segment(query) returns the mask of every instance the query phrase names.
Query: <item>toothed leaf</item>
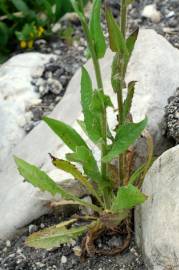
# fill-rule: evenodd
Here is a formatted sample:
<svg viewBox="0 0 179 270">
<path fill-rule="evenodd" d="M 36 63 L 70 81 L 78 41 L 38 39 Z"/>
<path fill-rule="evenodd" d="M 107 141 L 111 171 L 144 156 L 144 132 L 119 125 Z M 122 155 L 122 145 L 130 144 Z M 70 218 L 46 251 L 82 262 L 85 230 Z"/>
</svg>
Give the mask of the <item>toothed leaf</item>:
<svg viewBox="0 0 179 270">
<path fill-rule="evenodd" d="M 100 116 L 95 114 L 91 109 L 90 106 L 92 101 L 93 95 L 92 82 L 88 73 L 86 69 L 84 68 L 82 68 L 81 87 L 81 101 L 84 117 L 84 121 L 87 133 L 90 139 L 95 143 L 100 141 L 102 137 L 102 134 L 100 122 Z"/>
<path fill-rule="evenodd" d="M 147 118 L 144 119 L 144 120 L 138 123 L 128 123 L 124 124 L 118 128 L 117 132 L 116 137 L 111 147 L 111 149 L 108 153 L 103 159 L 104 162 L 109 162 L 111 161 L 129 148 L 129 146 L 133 144 L 137 139 L 140 135 L 142 131 L 143 131 L 147 124 Z"/>
<path fill-rule="evenodd" d="M 20 174 L 24 177 L 26 181 L 30 183 L 35 187 L 39 188 L 42 191 L 46 191 L 50 193 L 54 196 L 59 193 L 64 199 L 68 200 L 72 200 L 76 202 L 80 205 L 81 205 L 92 208 L 96 211 L 99 211 L 99 208 L 92 204 L 86 202 L 80 199 L 74 195 L 68 192 L 64 189 L 55 183 L 45 172 L 41 170 L 37 167 L 28 163 L 25 161 L 16 157 L 14 157 L 16 163 Z"/>
<path fill-rule="evenodd" d="M 68 161 L 60 159 L 54 158 L 56 157 L 51 156 L 52 158 L 52 163 L 58 168 L 70 174 L 84 186 L 86 187 L 88 191 L 98 199 L 99 197 L 97 193 L 92 185 L 89 181 L 87 177 L 82 174 L 73 164 Z"/>
<path fill-rule="evenodd" d="M 31 246 L 29 247 L 40 248 L 50 250 L 50 249 L 59 247 L 61 244 L 70 243 L 71 241 L 76 239 L 81 235 L 86 232 L 88 227 L 87 226 L 73 227 L 69 229 L 66 228 L 65 223 L 64 222 L 64 226 L 63 223 L 56 226 L 53 226 L 40 231 L 32 234 L 32 235 L 28 237 L 26 241 L 26 245 Z"/>
<path fill-rule="evenodd" d="M 58 120 L 53 119 L 46 117 L 43 118 L 43 119 L 48 125 L 56 134 L 71 150 L 75 151 L 77 145 L 78 146 L 83 146 L 87 147 L 87 145 L 85 142 L 77 132 L 70 126 Z"/>
<path fill-rule="evenodd" d="M 88 148 L 82 146 L 76 148 L 76 152 L 72 153 L 66 155 L 66 158 L 70 161 L 76 162 L 81 164 L 83 167 L 84 171 L 88 177 L 92 178 L 92 180 L 97 181 L 97 182 L 101 180 L 101 176 L 98 168 L 97 163 L 92 153 Z"/>
</svg>

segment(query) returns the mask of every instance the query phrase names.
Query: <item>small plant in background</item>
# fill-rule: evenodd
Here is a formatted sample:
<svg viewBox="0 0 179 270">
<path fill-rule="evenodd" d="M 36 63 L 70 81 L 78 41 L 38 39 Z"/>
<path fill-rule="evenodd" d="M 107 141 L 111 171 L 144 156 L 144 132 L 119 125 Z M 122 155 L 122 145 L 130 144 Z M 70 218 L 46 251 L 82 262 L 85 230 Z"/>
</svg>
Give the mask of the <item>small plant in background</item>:
<svg viewBox="0 0 179 270">
<path fill-rule="evenodd" d="M 65 13 L 73 11 L 73 8 L 71 4 L 70 0 L 33 0 L 35 1 L 27 0 L 15 0 L 9 1 L 5 0 L 1 0 L 0 3 L 0 62 L 4 61 L 5 57 L 18 46 L 23 49 L 27 48 L 31 49 L 36 39 L 43 37 L 48 38 L 51 34 L 51 28 Z M 88 0 L 84 0 L 83 3 L 86 4 Z"/>
<path fill-rule="evenodd" d="M 78 204 L 91 209 L 95 212 L 92 216 L 76 216 L 69 220 L 31 235 L 26 242 L 30 247 L 50 249 L 72 240 L 83 234 L 85 235 L 82 243 L 83 247 L 82 252 L 82 256 L 98 254 L 116 254 L 121 252 L 127 248 L 130 243 L 131 235 L 130 221 L 131 219 L 131 211 L 135 206 L 144 202 L 148 197 L 140 191 L 142 181 L 152 161 L 152 139 L 147 135 L 148 148 L 149 150 L 147 162 L 133 172 L 132 168 L 133 154 L 132 146 L 146 128 L 147 122 L 146 118 L 138 123 L 133 123 L 130 111 L 135 88 L 135 82 L 133 81 L 126 85 L 125 80 L 126 69 L 138 35 L 138 30 L 126 37 L 126 22 L 128 5 L 132 3 L 132 0 L 121 0 L 120 26 L 115 20 L 110 10 L 106 6 L 106 17 L 109 35 L 110 47 L 115 54 L 112 66 L 112 71 L 111 82 L 118 101 L 118 122 L 114 130 L 110 130 L 107 119 L 107 115 L 108 107 L 114 107 L 109 96 L 105 94 L 101 74 L 99 59 L 104 57 L 106 50 L 106 43 L 100 22 L 101 4 L 101 0 L 94 0 L 89 24 L 84 13 L 83 1 L 72 0 L 73 6 L 80 19 L 87 41 L 89 50 L 93 63 L 96 76 L 97 89 L 94 89 L 89 73 L 85 68 L 82 68 L 81 85 L 81 102 L 83 111 L 84 119 L 80 124 L 83 129 L 90 139 L 101 150 L 101 163 L 99 166 L 93 155 L 92 151 L 82 137 L 70 126 L 60 121 L 46 117 L 43 119 L 56 134 L 69 148 L 72 151 L 66 155 L 66 161 L 51 155 L 53 166 L 70 174 L 86 188 L 87 192 L 92 198 L 92 203 L 87 202 L 68 192 L 63 188 L 55 183 L 47 174 L 35 166 L 28 163 L 16 157 L 15 160 L 21 175 L 30 183 L 44 191 L 49 191 L 52 195 L 61 194 L 63 200 L 58 204 Z M 95 241 L 100 235 L 106 231 L 120 233 L 124 235 L 123 245 L 110 251 L 96 249 L 95 245 Z M 127 96 L 124 100 L 123 92 L 123 88 L 127 88 Z M 76 163 L 81 165 L 83 170 L 79 170 L 75 165 Z M 86 221 L 86 225 L 80 226 L 80 221 Z"/>
</svg>

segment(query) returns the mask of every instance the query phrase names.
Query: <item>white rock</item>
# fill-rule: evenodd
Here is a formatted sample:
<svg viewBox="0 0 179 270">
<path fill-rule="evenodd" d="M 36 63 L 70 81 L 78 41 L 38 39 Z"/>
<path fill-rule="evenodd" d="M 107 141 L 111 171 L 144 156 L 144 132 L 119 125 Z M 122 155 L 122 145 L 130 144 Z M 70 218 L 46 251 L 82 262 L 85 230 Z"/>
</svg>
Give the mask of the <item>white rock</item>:
<svg viewBox="0 0 179 270">
<path fill-rule="evenodd" d="M 156 270 L 175 269 L 179 269 L 179 195 L 179 146 L 176 147 L 172 148 L 164 153 L 156 160 L 145 178 L 143 186 L 143 192 L 149 196 L 149 199 L 140 207 L 136 211 L 136 236 L 138 245 L 141 247 L 145 256 L 145 260 L 149 270 L 153 269 Z"/>
<path fill-rule="evenodd" d="M 12 241 L 8 240 L 6 242 L 6 247 L 11 247 L 11 242 Z"/>
<path fill-rule="evenodd" d="M 67 263 L 67 257 L 63 255 L 61 258 L 61 263 L 63 264 Z"/>
<path fill-rule="evenodd" d="M 14 56 L 0 67 L 0 131 L 0 169 L 3 166 L 4 160 L 17 143 L 26 135 L 23 128 L 26 123 L 29 122 L 32 116 L 25 114 L 27 108 L 34 104 L 34 100 L 37 100 L 38 95 L 34 90 L 33 86 L 31 85 L 32 75 L 35 71 L 43 67 L 45 63 L 49 62 L 50 55 L 45 55 L 38 53 L 25 53 Z"/>
<path fill-rule="evenodd" d="M 159 23 L 161 19 L 161 15 L 160 10 L 159 12 L 156 8 L 156 5 L 154 4 L 149 4 L 151 5 L 146 5 L 143 10 L 142 12 L 142 16 L 146 18 L 149 18 L 152 22 L 157 23 Z"/>
<path fill-rule="evenodd" d="M 132 109 L 134 121 L 139 121 L 148 115 L 149 121 L 149 130 L 154 135 L 156 144 L 161 142 L 161 135 L 160 126 L 164 113 L 164 108 L 167 103 L 167 99 L 174 93 L 179 84 L 179 78 L 178 74 L 179 66 L 179 51 L 171 46 L 163 37 L 157 34 L 152 30 L 142 30 L 139 35 L 135 50 L 130 63 L 126 80 L 128 82 L 134 80 L 138 81 Z M 0 238 L 3 239 L 14 233 L 21 227 L 42 215 L 48 211 L 46 207 L 47 195 L 41 193 L 29 184 L 22 182 L 23 178 L 18 173 L 11 154 L 5 162 L 0 177 L 0 216 L 3 217 L 3 222 L 0 222 Z M 48 173 L 56 174 L 56 180 L 62 183 L 64 179 L 69 179 L 69 175 L 59 172 L 52 172 L 54 169 L 48 156 L 49 152 L 61 158 L 69 151 L 58 138 L 44 123 L 40 123 L 37 127 L 32 130 L 13 151 L 14 154 L 40 167 Z M 76 124 L 75 120 L 80 117 L 81 112 L 80 99 L 80 71 L 78 71 L 72 79 L 65 95 L 49 117 L 59 119 L 80 130 L 79 126 Z M 113 100 L 116 100 L 110 86 L 110 65 L 113 55 L 108 51 L 105 57 L 101 62 L 103 76 L 106 93 L 110 95 Z M 90 72 L 94 81 L 94 70 L 91 62 L 88 62 L 86 67 Z M 115 125 L 114 111 L 110 111 L 109 121 L 111 126 Z M 73 188 L 76 181 L 71 182 L 71 189 L 76 191 L 77 187 Z M 93 149 L 98 160 L 99 158 L 99 153 L 94 147 Z M 79 188 L 80 195 L 84 192 Z"/>
</svg>

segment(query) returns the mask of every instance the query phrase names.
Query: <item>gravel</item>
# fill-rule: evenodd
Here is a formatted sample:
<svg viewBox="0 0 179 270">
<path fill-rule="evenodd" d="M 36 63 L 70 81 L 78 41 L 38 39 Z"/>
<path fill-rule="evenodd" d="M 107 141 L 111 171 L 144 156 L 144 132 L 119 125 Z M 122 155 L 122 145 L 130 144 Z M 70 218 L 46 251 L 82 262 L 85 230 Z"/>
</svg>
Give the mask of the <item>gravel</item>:
<svg viewBox="0 0 179 270">
<path fill-rule="evenodd" d="M 80 259 L 79 254 L 81 250 L 80 245 L 80 239 L 70 244 L 63 245 L 56 249 L 51 251 L 47 251 L 39 249 L 38 250 L 31 248 L 27 247 L 24 242 L 26 238 L 29 234 L 29 228 L 32 228 L 32 225 L 36 228 L 40 229 L 42 224 L 46 227 L 59 223 L 63 219 L 63 215 L 53 214 L 46 215 L 35 221 L 31 225 L 21 229 L 15 239 L 5 241 L 0 244 L 0 269 L 3 270 L 74 270 L 72 269 L 79 270 L 100 270 L 98 269 L 107 270 L 123 270 L 146 270 L 140 253 L 135 245 L 133 240 L 128 251 L 126 251 L 122 256 L 106 257 L 108 256 L 98 257 L 93 256 L 82 262 Z M 105 235 L 98 240 L 97 246 L 110 249 L 118 244 L 119 245 L 121 240 L 119 235 L 111 237 Z M 64 214 L 65 218 L 67 216 Z M 77 254 L 78 256 L 74 255 Z"/>
</svg>

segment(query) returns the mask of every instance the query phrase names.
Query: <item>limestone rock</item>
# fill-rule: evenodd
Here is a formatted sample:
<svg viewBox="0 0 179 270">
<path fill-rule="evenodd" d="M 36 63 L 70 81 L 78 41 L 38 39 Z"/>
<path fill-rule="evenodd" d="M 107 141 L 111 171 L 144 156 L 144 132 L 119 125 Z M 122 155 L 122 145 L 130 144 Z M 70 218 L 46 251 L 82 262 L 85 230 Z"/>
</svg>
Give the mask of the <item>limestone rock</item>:
<svg viewBox="0 0 179 270">
<path fill-rule="evenodd" d="M 156 8 L 156 5 L 154 4 L 149 4 L 151 5 L 146 5 L 143 10 L 142 12 L 142 16 L 146 18 L 148 18 L 154 23 L 159 23 L 161 19 L 161 15 L 160 10 L 159 12 Z"/>
<path fill-rule="evenodd" d="M 149 270 L 179 269 L 179 195 L 179 146 L 176 147 L 172 148 L 161 155 L 154 163 L 145 178 L 143 186 L 143 192 L 149 196 L 148 200 L 141 206 L 136 209 L 136 237 L 138 245 L 142 248 L 145 258 L 145 260 Z"/>
<path fill-rule="evenodd" d="M 32 76 L 37 73 L 38 74 L 42 69 L 45 63 L 49 62 L 50 55 L 45 55 L 38 53 L 25 53 L 14 56 L 0 67 L 0 131 L 0 168 L 3 166 L 4 160 L 7 156 L 18 143 L 25 135 L 24 128 L 25 124 L 31 120 L 32 114 L 27 111 L 31 104 L 33 104 L 38 98 L 38 94 L 34 90 L 31 84 Z"/>
</svg>

